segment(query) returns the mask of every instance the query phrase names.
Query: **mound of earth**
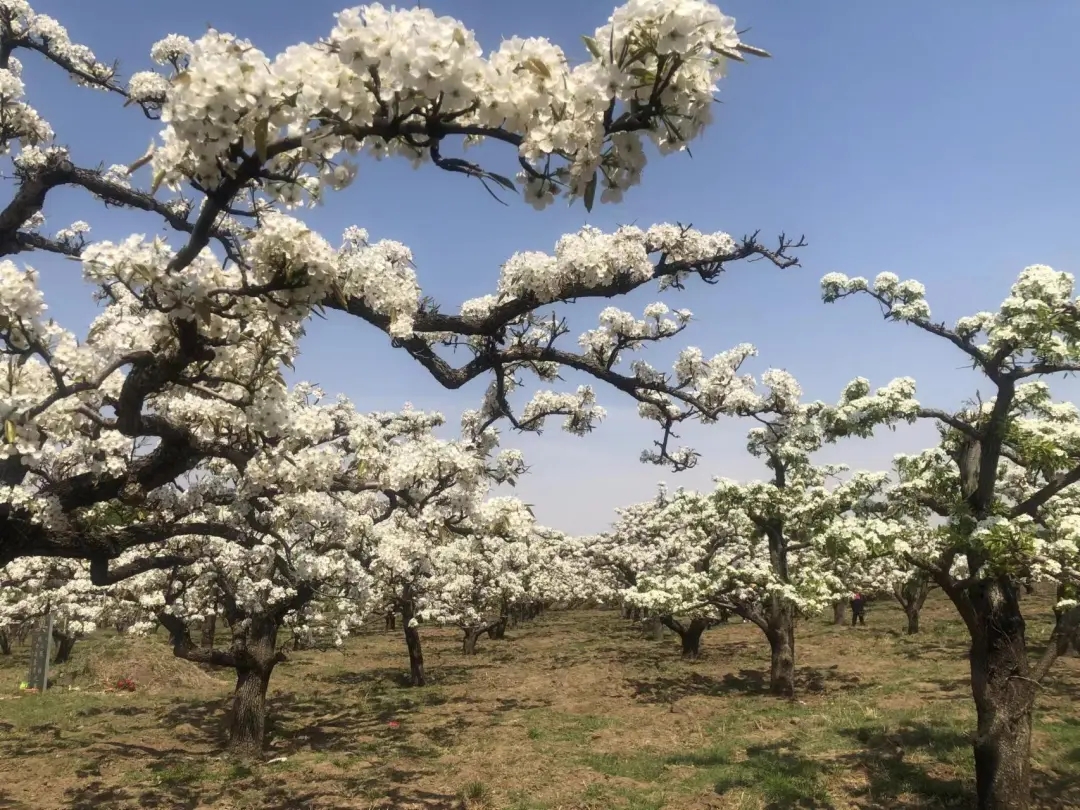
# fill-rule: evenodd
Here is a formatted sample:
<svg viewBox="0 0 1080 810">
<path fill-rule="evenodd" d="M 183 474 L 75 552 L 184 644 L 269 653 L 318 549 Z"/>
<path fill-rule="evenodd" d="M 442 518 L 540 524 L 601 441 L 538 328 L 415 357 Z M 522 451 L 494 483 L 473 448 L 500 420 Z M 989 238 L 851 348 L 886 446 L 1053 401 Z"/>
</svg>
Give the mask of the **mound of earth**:
<svg viewBox="0 0 1080 810">
<path fill-rule="evenodd" d="M 197 665 L 174 656 L 171 648 L 159 639 L 133 636 L 118 636 L 105 639 L 95 637 L 81 642 L 83 648 L 76 647 L 72 661 L 60 668 L 56 675 L 57 685 L 77 687 L 87 690 L 102 690 L 115 688 L 118 682 L 125 679 L 132 681 L 139 692 L 167 692 L 222 688 L 223 682 L 207 673 Z"/>
</svg>

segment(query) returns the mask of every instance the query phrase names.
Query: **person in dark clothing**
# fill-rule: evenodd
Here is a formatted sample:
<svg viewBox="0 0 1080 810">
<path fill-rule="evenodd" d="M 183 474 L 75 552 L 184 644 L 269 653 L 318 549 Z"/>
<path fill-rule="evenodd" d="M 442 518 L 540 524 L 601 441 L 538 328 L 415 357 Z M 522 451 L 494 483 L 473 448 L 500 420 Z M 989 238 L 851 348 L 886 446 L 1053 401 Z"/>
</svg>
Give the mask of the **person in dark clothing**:
<svg viewBox="0 0 1080 810">
<path fill-rule="evenodd" d="M 860 593 L 854 593 L 850 603 L 852 618 L 852 627 L 856 627 L 856 623 L 865 625 L 864 615 L 865 605 L 864 596 Z"/>
</svg>

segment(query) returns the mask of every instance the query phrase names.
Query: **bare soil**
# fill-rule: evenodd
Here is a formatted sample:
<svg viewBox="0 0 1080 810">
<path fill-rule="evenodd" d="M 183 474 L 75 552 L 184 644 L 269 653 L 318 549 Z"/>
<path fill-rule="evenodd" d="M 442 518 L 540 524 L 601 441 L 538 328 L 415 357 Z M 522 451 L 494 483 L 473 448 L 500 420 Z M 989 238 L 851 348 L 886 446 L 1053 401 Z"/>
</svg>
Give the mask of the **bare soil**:
<svg viewBox="0 0 1080 810">
<path fill-rule="evenodd" d="M 949 605 L 932 597 L 919 636 L 906 637 L 904 614 L 887 603 L 871 604 L 865 628 L 835 627 L 824 619 L 802 622 L 797 638 L 798 696 L 792 701 L 767 696 L 768 646 L 756 627 L 736 621 L 706 632 L 699 661 L 683 661 L 672 634 L 657 642 L 613 611 L 556 611 L 508 632 L 503 642 L 481 638 L 477 656 L 465 657 L 457 631 L 421 628 L 431 685 L 417 689 L 406 686 L 407 660 L 402 633 L 375 629 L 351 641 L 344 651 L 300 652 L 276 670 L 271 686 L 269 735 L 265 762 L 245 765 L 222 756 L 223 721 L 232 684 L 229 672 L 204 672 L 170 659 L 163 638 L 141 643 L 105 637 L 81 641 L 48 695 L 25 695 L 14 688 L 26 676 L 26 647 L 0 659 L 0 808 L 185 808 L 189 810 L 404 809 L 445 810 L 753 810 L 804 808 L 909 810 L 972 807 L 971 731 L 974 726 L 963 629 Z M 1060 660 L 1042 690 L 1037 710 L 1034 759 L 1038 809 L 1061 810 L 1080 806 L 1080 657 Z M 1034 656 L 1052 626 L 1048 593 L 1025 598 Z M 122 676 L 136 680 L 134 693 L 109 689 Z"/>
</svg>

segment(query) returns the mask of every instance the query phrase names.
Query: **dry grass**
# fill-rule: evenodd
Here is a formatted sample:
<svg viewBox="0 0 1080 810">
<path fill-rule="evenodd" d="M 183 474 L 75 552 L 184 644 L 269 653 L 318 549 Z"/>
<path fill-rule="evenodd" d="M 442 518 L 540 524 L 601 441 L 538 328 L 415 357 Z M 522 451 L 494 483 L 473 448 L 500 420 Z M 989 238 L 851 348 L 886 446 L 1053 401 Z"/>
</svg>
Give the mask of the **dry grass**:
<svg viewBox="0 0 1080 810">
<path fill-rule="evenodd" d="M 921 637 L 904 637 L 902 613 L 884 604 L 871 607 L 866 628 L 833 627 L 820 620 L 799 627 L 799 697 L 791 702 L 762 694 L 768 649 L 756 628 L 736 623 L 707 632 L 701 661 L 683 662 L 671 635 L 656 643 L 612 612 L 556 612 L 516 630 L 502 643 L 482 639 L 477 657 L 463 657 L 456 632 L 423 629 L 431 686 L 418 690 L 402 685 L 407 660 L 400 634 L 375 632 L 356 639 L 344 653 L 300 653 L 276 671 L 271 688 L 272 721 L 266 762 L 249 768 L 221 758 L 221 723 L 230 687 L 226 674 L 178 683 L 165 670 L 150 670 L 136 694 L 57 690 L 45 696 L 17 697 L 7 686 L 23 678 L 24 649 L 0 666 L 0 808 L 128 808 L 404 810 L 764 810 L 768 808 L 895 808 L 899 810 L 970 807 L 972 790 L 969 737 L 973 722 L 962 631 L 946 604 L 928 604 Z M 1037 706 L 1035 762 L 1040 809 L 1080 808 L 1080 658 L 1060 661 Z M 1028 598 L 1029 634 L 1035 645 L 1050 632 L 1046 596 Z M 83 642 L 71 669 L 90 658 L 119 641 Z"/>
<path fill-rule="evenodd" d="M 136 685 L 136 689 L 154 694 L 171 694 L 220 688 L 221 680 L 213 677 L 196 665 L 175 657 L 171 649 L 156 639 L 150 639 L 114 636 L 98 639 L 83 645 L 79 656 L 49 677 L 59 689 L 71 686 L 98 691 L 112 689 L 120 679 L 130 679 Z"/>
</svg>

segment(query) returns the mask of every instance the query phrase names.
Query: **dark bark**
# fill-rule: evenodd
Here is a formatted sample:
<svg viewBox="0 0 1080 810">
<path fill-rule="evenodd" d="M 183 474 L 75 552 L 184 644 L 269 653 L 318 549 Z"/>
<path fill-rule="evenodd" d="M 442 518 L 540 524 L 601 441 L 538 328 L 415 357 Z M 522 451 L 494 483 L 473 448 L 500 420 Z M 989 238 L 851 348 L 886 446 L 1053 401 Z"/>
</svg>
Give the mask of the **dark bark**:
<svg viewBox="0 0 1080 810">
<path fill-rule="evenodd" d="M 935 586 L 928 577 L 919 576 L 900 585 L 894 586 L 894 596 L 901 606 L 907 617 L 907 634 L 916 634 L 920 633 L 920 617 L 921 611 L 930 592 Z"/>
<path fill-rule="evenodd" d="M 6 631 L 0 631 L 0 655 L 6 656 L 11 655 L 10 639 Z"/>
<path fill-rule="evenodd" d="M 691 620 L 687 628 L 685 633 L 681 635 L 681 652 L 683 657 L 693 659 L 699 658 L 700 654 L 701 638 L 704 632 L 708 627 L 708 622 L 704 619 L 696 618 Z"/>
<path fill-rule="evenodd" d="M 279 615 L 246 617 L 239 614 L 228 617 L 233 631 L 231 648 L 225 649 L 200 648 L 193 643 L 189 629 L 183 620 L 163 611 L 158 614 L 159 623 L 168 631 L 175 656 L 202 665 L 233 668 L 237 679 L 229 715 L 228 748 L 230 753 L 243 758 L 256 757 L 261 753 L 264 743 L 266 719 L 266 693 L 273 669 L 285 656 L 276 649 L 277 637 L 281 616 L 288 611 L 282 610 Z"/>
<path fill-rule="evenodd" d="M 211 614 L 204 619 L 201 634 L 201 646 L 208 649 L 213 649 L 216 632 L 216 614 Z"/>
<path fill-rule="evenodd" d="M 906 633 L 910 635 L 918 634 L 920 631 L 920 611 L 917 609 L 909 611 L 905 611 L 907 619 Z"/>
<path fill-rule="evenodd" d="M 228 748 L 232 754 L 242 757 L 255 757 L 261 754 L 264 744 L 266 720 L 266 694 L 273 669 L 281 659 L 276 649 L 278 624 L 274 619 L 266 617 L 252 618 L 240 638 L 234 637 L 234 666 L 237 678 L 230 715 Z"/>
<path fill-rule="evenodd" d="M 846 625 L 847 620 L 846 616 L 848 605 L 846 600 L 839 600 L 833 603 L 833 625 Z"/>
<path fill-rule="evenodd" d="M 500 620 L 489 626 L 486 631 L 489 639 L 496 640 L 501 640 L 505 639 L 506 622 L 504 618 L 500 618 Z"/>
<path fill-rule="evenodd" d="M 417 627 L 411 625 L 414 618 L 414 607 L 411 601 L 404 601 L 401 606 L 404 634 L 410 662 L 410 684 L 417 687 L 425 685 L 424 665 L 421 642 Z"/>
<path fill-rule="evenodd" d="M 388 632 L 392 631 L 396 629 L 396 614 L 392 611 L 385 614 L 385 631 Z"/>
<path fill-rule="evenodd" d="M 689 659 L 699 658 L 701 638 L 704 632 L 709 626 L 709 620 L 701 618 L 694 618 L 686 626 L 669 616 L 664 616 L 659 618 L 662 624 L 680 636 L 682 656 Z"/>
<path fill-rule="evenodd" d="M 769 623 L 769 628 L 766 633 L 771 650 L 770 690 L 773 694 L 785 696 L 794 696 L 795 639 L 794 621 L 789 608 L 781 608 Z"/>
<path fill-rule="evenodd" d="M 468 655 L 474 655 L 476 652 L 476 644 L 479 637 L 487 628 L 481 627 L 472 627 L 470 628 L 464 628 L 463 649 L 463 654 Z"/>
<path fill-rule="evenodd" d="M 650 638 L 655 641 L 660 641 L 663 637 L 663 628 L 664 626 L 660 617 L 655 616 L 649 618 L 646 623 Z"/>
<path fill-rule="evenodd" d="M 1030 767 L 1032 715 L 1037 684 L 1031 676 L 1027 655 L 1024 619 L 1020 610 L 1018 587 L 1004 578 L 980 582 L 951 596 L 967 599 L 960 612 L 968 612 L 969 628 L 972 632 L 970 659 L 972 690 L 977 712 L 977 733 L 973 744 L 975 763 L 978 810 L 1028 810 L 1031 803 L 1031 771 Z"/>
<path fill-rule="evenodd" d="M 70 660 L 70 657 L 77 640 L 76 636 L 53 630 L 53 641 L 55 645 L 55 656 L 52 663 L 57 665 L 65 663 Z"/>
</svg>

